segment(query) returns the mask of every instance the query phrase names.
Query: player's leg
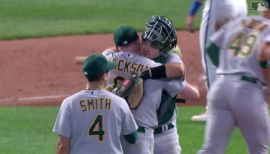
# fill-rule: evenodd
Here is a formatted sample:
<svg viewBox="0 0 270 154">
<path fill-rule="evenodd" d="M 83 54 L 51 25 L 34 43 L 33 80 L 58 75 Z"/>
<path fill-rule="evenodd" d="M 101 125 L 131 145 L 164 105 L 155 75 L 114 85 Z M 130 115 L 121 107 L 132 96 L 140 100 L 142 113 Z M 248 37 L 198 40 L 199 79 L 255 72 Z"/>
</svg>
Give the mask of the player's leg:
<svg viewBox="0 0 270 154">
<path fill-rule="evenodd" d="M 233 117 L 229 111 L 225 109 L 220 109 L 218 110 L 214 108 L 209 107 L 207 111 L 209 118 L 206 124 L 204 142 L 202 149 L 197 153 L 202 154 L 216 154 L 216 153 L 220 154 L 224 153 L 224 151 L 230 137 L 230 135 L 233 130 L 234 126 L 233 121 Z"/>
<path fill-rule="evenodd" d="M 246 86 L 240 87 L 239 93 L 236 93 L 237 96 L 232 104 L 234 108 L 234 113 L 239 127 L 241 132 L 243 135 L 248 145 L 249 153 L 264 154 L 268 154 L 268 149 L 270 133 L 269 130 L 270 129 L 269 124 L 269 120 L 268 105 L 264 96 L 263 97 L 263 92 L 261 88 L 255 87 L 255 84 L 251 83 L 243 83 L 247 85 Z M 248 89 L 244 91 L 242 89 Z M 245 97 L 240 97 L 243 96 Z"/>
<path fill-rule="evenodd" d="M 201 60 L 205 75 L 206 84 L 207 88 L 209 87 L 209 83 L 208 79 L 209 77 L 209 73 L 208 66 L 211 65 L 212 62 L 211 61 L 207 55 L 205 49 L 207 42 L 211 35 L 213 34 L 214 30 L 214 14 L 212 4 L 213 6 L 213 0 L 209 0 L 211 1 L 206 1 L 206 3 L 203 12 L 202 19 L 200 27 L 199 40 L 200 49 L 201 53 Z"/>
<path fill-rule="evenodd" d="M 155 142 L 154 149 L 154 154 L 181 154 L 181 149 L 179 141 L 179 137 L 177 133 L 177 128 L 175 127 L 171 129 L 170 129 L 165 132 L 158 134 L 157 133 L 154 137 Z"/>
<path fill-rule="evenodd" d="M 135 144 L 130 144 L 126 141 L 122 139 L 121 140 L 122 145 L 124 153 L 127 154 L 153 154 L 154 148 L 154 140 L 153 129 L 149 128 L 146 128 L 142 129 L 138 129 L 138 138 Z"/>
<path fill-rule="evenodd" d="M 201 21 L 199 37 L 199 41 L 201 56 L 201 61 L 203 68 L 204 71 L 205 87 L 208 89 L 214 77 L 212 73 L 210 72 L 215 72 L 211 66 L 212 65 L 213 65 L 211 61 L 208 56 L 207 56 L 205 51 L 205 47 L 210 36 L 213 32 L 214 28 L 213 20 L 214 18 L 214 14 L 212 6 L 213 0 L 209 0 L 208 2 L 207 0 L 203 10 L 202 21 Z M 201 114 L 192 116 L 191 120 L 194 121 L 202 122 L 206 121 L 206 114 L 204 113 Z"/>
<path fill-rule="evenodd" d="M 198 154 L 220 154 L 224 153 L 224 151 L 234 127 L 234 118 L 232 114 L 229 109 L 228 102 L 227 104 L 225 96 L 224 98 L 224 91 L 228 90 L 222 87 L 222 90 L 219 82 L 223 83 L 221 81 L 217 80 L 214 84 L 210 90 L 208 94 L 208 102 L 207 117 L 208 117 L 205 129 L 204 143 L 202 148 L 199 150 Z M 224 86 L 224 82 L 223 84 L 222 86 Z"/>
</svg>

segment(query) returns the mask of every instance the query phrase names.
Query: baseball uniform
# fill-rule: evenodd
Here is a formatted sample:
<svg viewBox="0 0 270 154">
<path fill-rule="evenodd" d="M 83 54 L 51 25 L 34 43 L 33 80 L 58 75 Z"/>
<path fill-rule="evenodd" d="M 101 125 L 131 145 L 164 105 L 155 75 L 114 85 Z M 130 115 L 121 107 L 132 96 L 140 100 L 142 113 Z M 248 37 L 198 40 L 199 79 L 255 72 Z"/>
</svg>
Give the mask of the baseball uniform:
<svg viewBox="0 0 270 154">
<path fill-rule="evenodd" d="M 181 149 L 179 141 L 179 137 L 177 131 L 176 116 L 177 118 L 176 111 L 176 105 L 174 100 L 173 102 L 173 100 L 176 95 L 170 95 L 172 99 L 171 102 L 161 102 L 161 104 L 162 104 L 158 110 L 158 111 L 163 110 L 165 110 L 165 113 L 161 115 L 158 115 L 159 119 L 159 127 L 155 129 L 155 136 L 154 134 L 155 143 L 154 154 L 165 154 L 163 153 L 177 154 L 181 153 Z M 173 62 L 180 63 L 184 63 L 181 59 L 177 54 L 173 53 L 168 53 L 168 56 L 166 60 L 161 62 L 164 63 Z M 181 91 L 184 87 L 184 83 L 182 89 L 177 92 L 181 94 Z M 165 120 L 161 120 L 165 118 L 163 117 L 169 117 L 164 119 L 167 119 Z M 166 106 L 170 106 L 171 107 L 166 107 Z M 185 81 L 182 82 L 185 83 Z M 161 112 L 156 112 L 159 113 Z"/>
<path fill-rule="evenodd" d="M 208 120 L 206 124 L 204 143 L 202 149 L 197 153 L 202 154 L 216 153 L 223 154 L 233 129 L 238 126 L 247 144 L 249 153 L 254 154 L 268 154 L 269 136 L 269 120 L 268 105 L 266 101 L 266 94 L 263 87 L 265 83 L 265 79 L 262 73 L 262 69 L 259 63 L 258 56 L 260 52 L 261 43 L 266 42 L 270 42 L 269 36 L 270 34 L 270 25 L 269 20 L 261 17 L 244 17 L 236 20 L 224 26 L 224 27 L 211 37 L 211 41 L 214 43 L 216 50 L 214 51 L 219 51 L 219 57 L 215 62 L 218 66 L 217 70 L 218 78 L 211 88 L 207 97 L 208 101 L 208 108 L 207 112 Z"/>
<path fill-rule="evenodd" d="M 216 77 L 216 67 L 214 66 L 209 58 L 206 53 L 205 49 L 207 42 L 209 39 L 218 28 L 223 24 L 224 24 L 230 20 L 234 19 L 238 17 L 245 16 L 247 15 L 247 7 L 246 0 L 207 0 L 202 15 L 202 19 L 200 27 L 199 42 L 201 54 L 201 59 L 205 74 L 207 83 L 206 83 L 209 90 Z"/>
<path fill-rule="evenodd" d="M 70 154 L 87 154 L 91 153 L 96 154 L 122 154 L 123 151 L 120 140 L 120 136 L 130 134 L 136 132 L 137 128 L 138 128 L 126 101 L 122 98 L 117 96 L 112 93 L 102 89 L 92 89 L 87 90 L 83 90 L 65 99 L 61 105 L 53 130 L 57 134 L 71 139 Z"/>
<path fill-rule="evenodd" d="M 231 20 L 232 20 L 238 17 L 245 16 L 247 15 L 247 7 L 246 0 L 207 0 L 203 10 L 199 36 L 199 42 L 201 54 L 201 60 L 204 71 L 205 84 L 208 89 L 210 89 L 211 85 L 212 85 L 216 78 L 216 67 L 214 66 L 206 52 L 206 46 L 209 39 L 213 34 L 216 31 L 224 24 Z M 194 0 L 191 11 L 192 11 L 190 15 L 194 16 L 196 12 L 200 6 L 200 4 L 204 2 L 204 0 Z M 205 113 L 201 114 L 192 116 L 191 120 L 194 121 L 204 122 L 207 118 Z"/>
<path fill-rule="evenodd" d="M 123 144 L 124 152 L 130 154 L 152 154 L 154 149 L 154 130 L 158 125 L 158 120 L 156 112 L 158 109 L 161 99 L 162 89 L 166 89 L 168 91 L 169 95 L 173 96 L 177 94 L 182 88 L 184 84 L 182 83 L 180 79 L 170 80 L 153 80 L 149 79 L 144 81 L 144 95 L 142 100 L 140 104 L 136 110 L 132 110 L 134 117 L 139 127 L 138 132 L 138 140 L 134 145 L 128 144 L 123 140 Z M 110 60 L 117 62 L 118 66 L 116 70 L 110 71 L 111 79 L 114 79 L 115 77 L 120 76 L 127 78 L 132 73 L 140 72 L 149 67 L 155 67 L 161 65 L 147 58 L 141 56 L 134 53 L 109 51 L 108 50 L 103 52 L 104 56 L 105 56 Z M 107 84 L 111 86 L 114 80 L 110 80 L 111 83 Z"/>
</svg>

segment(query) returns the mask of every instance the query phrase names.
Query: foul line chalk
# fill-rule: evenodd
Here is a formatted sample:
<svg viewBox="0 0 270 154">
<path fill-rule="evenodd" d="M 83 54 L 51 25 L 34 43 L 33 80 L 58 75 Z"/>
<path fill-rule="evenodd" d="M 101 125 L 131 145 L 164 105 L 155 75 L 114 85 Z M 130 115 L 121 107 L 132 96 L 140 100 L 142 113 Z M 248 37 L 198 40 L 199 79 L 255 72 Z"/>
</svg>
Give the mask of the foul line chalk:
<svg viewBox="0 0 270 154">
<path fill-rule="evenodd" d="M 0 104 L 2 103 L 14 101 L 20 102 L 33 101 L 40 101 L 44 100 L 57 99 L 65 98 L 66 97 L 70 95 L 67 94 L 64 94 L 60 95 L 54 95 L 42 96 L 38 96 L 24 97 L 14 98 L 16 97 L 12 98 L 8 98 L 0 99 Z"/>
</svg>

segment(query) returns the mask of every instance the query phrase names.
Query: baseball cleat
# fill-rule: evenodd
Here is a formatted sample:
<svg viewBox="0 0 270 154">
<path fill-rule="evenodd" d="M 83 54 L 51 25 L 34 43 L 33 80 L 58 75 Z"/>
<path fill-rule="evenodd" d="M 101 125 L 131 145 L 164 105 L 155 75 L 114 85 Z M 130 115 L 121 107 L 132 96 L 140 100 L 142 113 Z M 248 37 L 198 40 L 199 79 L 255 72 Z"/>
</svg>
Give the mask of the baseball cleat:
<svg viewBox="0 0 270 154">
<path fill-rule="evenodd" d="M 192 116 L 191 121 L 196 122 L 206 122 L 207 118 L 206 113 L 202 113 L 202 114 Z"/>
</svg>

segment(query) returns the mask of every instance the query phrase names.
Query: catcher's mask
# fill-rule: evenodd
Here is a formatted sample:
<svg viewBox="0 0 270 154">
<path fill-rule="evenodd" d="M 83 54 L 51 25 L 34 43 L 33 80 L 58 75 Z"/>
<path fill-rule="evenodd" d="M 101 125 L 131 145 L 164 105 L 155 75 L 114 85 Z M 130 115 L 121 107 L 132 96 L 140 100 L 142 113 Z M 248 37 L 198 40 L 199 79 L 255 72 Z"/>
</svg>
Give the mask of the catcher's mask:
<svg viewBox="0 0 270 154">
<path fill-rule="evenodd" d="M 171 20 L 166 17 L 162 16 L 151 16 L 147 22 L 145 26 L 145 27 L 144 31 L 142 35 L 142 40 L 145 41 L 149 41 L 151 44 L 153 46 L 159 49 L 160 49 L 161 52 L 167 52 L 177 45 L 177 38 L 176 31 Z"/>
</svg>

